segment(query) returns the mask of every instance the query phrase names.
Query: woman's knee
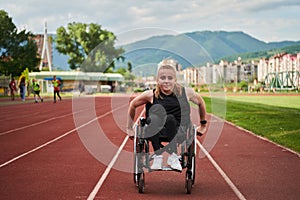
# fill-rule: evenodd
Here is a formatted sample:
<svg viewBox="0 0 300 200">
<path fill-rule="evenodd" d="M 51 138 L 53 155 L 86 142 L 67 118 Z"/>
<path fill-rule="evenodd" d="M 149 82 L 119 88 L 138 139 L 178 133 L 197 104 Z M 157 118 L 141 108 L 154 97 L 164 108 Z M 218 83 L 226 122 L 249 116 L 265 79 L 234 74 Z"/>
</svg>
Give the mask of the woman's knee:
<svg viewBox="0 0 300 200">
<path fill-rule="evenodd" d="M 153 114 L 151 115 L 147 118 L 146 123 L 149 125 L 146 128 L 146 133 L 147 137 L 151 137 L 154 136 L 162 130 L 164 125 L 164 121 L 160 116 Z"/>
<path fill-rule="evenodd" d="M 174 125 L 175 126 L 177 122 L 175 117 L 173 116 L 175 115 L 167 115 L 166 122 L 167 123 L 171 125 Z"/>
</svg>

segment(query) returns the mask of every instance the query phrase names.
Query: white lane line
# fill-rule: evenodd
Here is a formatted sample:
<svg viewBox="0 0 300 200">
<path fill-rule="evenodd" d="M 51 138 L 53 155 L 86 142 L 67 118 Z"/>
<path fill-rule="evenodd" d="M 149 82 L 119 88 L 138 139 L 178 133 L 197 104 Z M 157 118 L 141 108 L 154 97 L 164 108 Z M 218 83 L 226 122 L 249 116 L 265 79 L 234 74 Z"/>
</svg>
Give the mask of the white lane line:
<svg viewBox="0 0 300 200">
<path fill-rule="evenodd" d="M 24 126 L 17 128 L 13 129 L 3 132 L 0 133 L 0 136 L 13 132 L 28 128 L 41 124 L 54 120 L 61 118 L 63 118 L 67 116 L 72 115 L 83 111 L 85 110 L 83 110 L 73 113 L 66 114 L 58 117 L 49 118 L 49 119 L 34 123 L 33 123 L 29 125 Z"/>
<path fill-rule="evenodd" d="M 216 162 L 210 155 L 206 150 L 197 139 L 197 143 L 200 148 L 210 161 L 217 170 L 233 191 L 240 200 L 246 200 L 246 199 L 243 195 L 230 179 L 226 174 Z"/>
<path fill-rule="evenodd" d="M 76 127 L 75 129 L 71 130 L 64 134 L 56 138 L 41 145 L 35 148 L 20 155 L 0 165 L 0 169 L 1 168 L 21 158 L 42 148 L 66 136 L 75 131 L 76 131 Z"/>
<path fill-rule="evenodd" d="M 0 169 L 1 168 L 21 158 L 38 150 L 48 145 L 53 143 L 66 136 L 73 132 L 74 132 L 81 128 L 86 126 L 99 119 L 106 116 L 107 115 L 115 111 L 120 109 L 127 105 L 124 105 L 108 112 L 93 119 L 88 122 L 77 127 L 56 138 L 41 145 L 35 148 L 20 155 L 0 165 Z"/>
<path fill-rule="evenodd" d="M 125 145 L 128 140 L 129 136 L 127 135 L 119 148 L 117 152 L 109 164 L 94 188 L 90 194 L 88 198 L 88 200 L 92 200 L 94 199 L 96 195 L 99 191 L 104 182 L 116 161 L 118 157 Z M 138 121 L 144 113 L 145 112 L 145 108 L 141 113 L 137 120 L 134 124 L 136 125 L 138 122 Z"/>
<path fill-rule="evenodd" d="M 127 135 L 124 140 L 120 147 L 119 148 L 117 152 L 107 167 L 105 171 L 102 175 L 98 182 L 91 193 L 87 199 L 89 200 L 93 200 L 100 189 L 102 185 L 106 179 L 112 168 L 116 161 L 118 157 L 125 145 L 129 137 L 128 135 Z"/>
</svg>

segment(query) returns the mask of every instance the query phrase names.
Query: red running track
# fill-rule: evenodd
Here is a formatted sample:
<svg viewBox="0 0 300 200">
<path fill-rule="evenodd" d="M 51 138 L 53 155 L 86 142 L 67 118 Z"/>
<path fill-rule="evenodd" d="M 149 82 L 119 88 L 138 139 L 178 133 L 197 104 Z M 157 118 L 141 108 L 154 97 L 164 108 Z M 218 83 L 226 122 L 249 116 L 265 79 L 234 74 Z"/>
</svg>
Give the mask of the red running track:
<svg viewBox="0 0 300 200">
<path fill-rule="evenodd" d="M 125 125 L 129 96 L 112 96 L 110 97 L 82 98 L 74 100 L 66 99 L 55 104 L 51 101 L 35 104 L 31 102 L 9 104 L 1 102 L 0 137 L 0 199 L 89 199 L 142 199 L 264 199 L 300 199 L 300 162 L 299 155 L 265 140 L 259 138 L 228 123 L 223 123 L 217 118 L 209 118 L 209 132 L 199 140 L 209 152 L 209 156 L 203 156 L 203 152 L 198 148 L 196 179 L 191 195 L 185 194 L 184 183 L 185 172 L 158 172 L 146 173 L 146 186 L 144 194 L 139 194 L 133 182 L 133 174 L 127 171 L 133 170 L 132 156 L 133 142 L 127 138 L 123 130 Z M 218 131 L 215 127 L 222 127 L 220 137 L 215 137 Z M 115 154 L 120 150 L 121 154 Z"/>
</svg>

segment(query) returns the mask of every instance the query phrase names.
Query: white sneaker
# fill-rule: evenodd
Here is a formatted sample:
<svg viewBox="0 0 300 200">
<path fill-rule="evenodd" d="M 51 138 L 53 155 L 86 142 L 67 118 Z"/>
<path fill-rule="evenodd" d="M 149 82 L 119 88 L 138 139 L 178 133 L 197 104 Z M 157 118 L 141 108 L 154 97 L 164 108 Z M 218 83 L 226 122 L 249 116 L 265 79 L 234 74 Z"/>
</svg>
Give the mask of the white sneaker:
<svg viewBox="0 0 300 200">
<path fill-rule="evenodd" d="M 171 166 L 170 167 L 177 170 L 182 171 L 182 167 L 179 160 L 180 156 L 176 155 L 174 152 L 168 157 L 167 164 Z"/>
<path fill-rule="evenodd" d="M 162 169 L 163 156 L 161 155 L 153 155 L 153 159 L 154 157 L 152 165 L 150 168 L 154 170 Z"/>
</svg>

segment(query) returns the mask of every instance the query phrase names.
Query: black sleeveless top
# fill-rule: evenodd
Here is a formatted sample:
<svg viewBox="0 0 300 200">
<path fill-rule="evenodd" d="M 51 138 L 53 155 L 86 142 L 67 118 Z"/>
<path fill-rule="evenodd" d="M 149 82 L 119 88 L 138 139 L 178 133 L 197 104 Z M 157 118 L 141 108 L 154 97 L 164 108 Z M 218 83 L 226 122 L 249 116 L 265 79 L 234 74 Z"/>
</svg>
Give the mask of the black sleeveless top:
<svg viewBox="0 0 300 200">
<path fill-rule="evenodd" d="M 154 94 L 153 97 L 153 104 L 149 103 L 146 106 L 146 116 L 149 116 L 149 110 L 152 105 L 159 104 L 164 108 L 168 116 L 170 114 L 174 116 L 179 126 L 179 124 L 185 126 L 189 124 L 190 120 L 190 106 L 186 96 L 185 90 L 184 86 L 182 89 L 182 94 L 181 96 L 177 96 L 173 93 L 169 95 L 164 95 L 166 94 L 160 93 L 161 97 L 156 98 Z M 155 90 L 154 88 L 153 93 Z"/>
</svg>

